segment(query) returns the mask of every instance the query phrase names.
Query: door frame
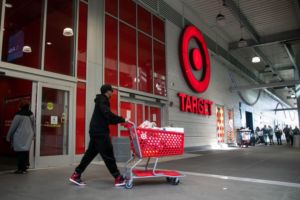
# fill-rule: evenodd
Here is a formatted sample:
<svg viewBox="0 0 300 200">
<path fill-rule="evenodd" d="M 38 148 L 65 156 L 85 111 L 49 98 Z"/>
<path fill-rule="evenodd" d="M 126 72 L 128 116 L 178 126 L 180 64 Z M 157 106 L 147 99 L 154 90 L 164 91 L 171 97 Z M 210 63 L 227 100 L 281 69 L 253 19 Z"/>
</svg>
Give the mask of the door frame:
<svg viewBox="0 0 300 200">
<path fill-rule="evenodd" d="M 36 100 L 36 132 L 35 147 L 35 151 L 34 164 L 35 168 L 44 168 L 54 166 L 65 166 L 73 163 L 74 157 L 74 150 L 75 140 L 75 126 L 74 119 L 75 112 L 73 108 L 75 108 L 75 100 L 74 102 L 75 94 L 75 89 L 71 87 L 52 84 L 46 83 L 38 82 L 36 87 L 37 91 Z M 62 90 L 68 92 L 68 122 L 69 124 L 67 133 L 68 135 L 68 147 L 67 154 L 65 155 L 44 156 L 40 156 L 41 134 L 41 130 L 42 98 L 42 88 L 48 88 Z"/>
</svg>

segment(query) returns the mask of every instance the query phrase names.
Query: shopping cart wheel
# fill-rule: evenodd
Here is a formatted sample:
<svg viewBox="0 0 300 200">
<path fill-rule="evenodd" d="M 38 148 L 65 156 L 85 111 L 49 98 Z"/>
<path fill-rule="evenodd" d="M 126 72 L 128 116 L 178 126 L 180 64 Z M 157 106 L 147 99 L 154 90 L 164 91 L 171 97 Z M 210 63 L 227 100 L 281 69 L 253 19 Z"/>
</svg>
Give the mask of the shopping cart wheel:
<svg viewBox="0 0 300 200">
<path fill-rule="evenodd" d="M 178 185 L 180 182 L 179 178 L 172 178 L 171 180 L 171 184 L 174 185 Z"/>
<path fill-rule="evenodd" d="M 132 181 L 128 181 L 127 183 L 126 181 L 125 188 L 128 189 L 132 189 L 133 187 L 133 182 Z"/>
</svg>

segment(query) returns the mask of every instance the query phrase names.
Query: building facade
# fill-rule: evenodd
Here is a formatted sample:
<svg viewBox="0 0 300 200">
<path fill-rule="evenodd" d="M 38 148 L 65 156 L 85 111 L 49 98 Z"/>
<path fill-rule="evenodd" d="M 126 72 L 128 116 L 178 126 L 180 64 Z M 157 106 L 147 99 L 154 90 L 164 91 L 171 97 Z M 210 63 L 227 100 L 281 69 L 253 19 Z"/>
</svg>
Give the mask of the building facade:
<svg viewBox="0 0 300 200">
<path fill-rule="evenodd" d="M 103 83 L 112 84 L 115 89 L 111 102 L 112 111 L 130 119 L 137 124 L 141 124 L 144 120 L 154 121 L 159 126 L 183 127 L 185 131 L 185 148 L 189 149 L 237 142 L 236 129 L 240 127 L 282 124 L 296 124 L 298 115 L 293 112 L 287 114 L 283 113 L 265 112 L 269 109 L 274 109 L 283 103 L 275 97 L 262 91 L 245 91 L 240 93 L 230 92 L 229 87 L 253 83 L 246 73 L 230 62 L 223 55 L 227 48 L 225 42 L 178 0 L 133 1 L 129 0 L 35 0 L 29 1 L 3 0 L 1 5 L 0 60 L 0 78 L 1 98 L 0 131 L 1 137 L 5 137 L 21 97 L 31 100 L 31 107 L 36 117 L 36 137 L 31 152 L 31 163 L 37 168 L 72 164 L 80 159 L 89 141 L 88 127 L 94 106 L 94 99 Z M 207 55 L 210 62 L 210 79 L 207 89 L 199 93 L 190 86 L 182 68 L 180 45 L 182 45 L 182 35 L 186 27 L 194 25 L 200 31 L 208 48 Z M 122 140 L 128 140 L 128 131 L 121 126 L 111 126 L 111 135 L 114 139 L 117 157 L 122 157 Z M 201 99 L 201 102 L 211 102 L 208 107 L 203 103 L 203 114 L 182 108 L 182 104 L 188 105 L 187 99 L 182 100 L 178 93 L 187 95 L 192 99 Z M 0 154 L 5 156 L 14 154 L 1 139 Z M 200 80 L 206 74 L 204 65 L 204 71 L 192 74 Z M 193 39 L 187 49 L 198 48 L 198 42 Z M 250 102 L 256 102 L 253 106 Z"/>
</svg>

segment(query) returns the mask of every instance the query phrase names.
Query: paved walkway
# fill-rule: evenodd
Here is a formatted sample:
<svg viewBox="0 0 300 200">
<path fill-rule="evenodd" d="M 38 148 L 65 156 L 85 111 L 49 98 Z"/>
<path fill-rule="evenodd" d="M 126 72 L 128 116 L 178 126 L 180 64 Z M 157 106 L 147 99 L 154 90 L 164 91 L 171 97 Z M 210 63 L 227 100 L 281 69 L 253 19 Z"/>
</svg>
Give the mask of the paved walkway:
<svg viewBox="0 0 300 200">
<path fill-rule="evenodd" d="M 201 199 L 214 200 L 240 199 L 247 200 L 259 199 L 268 200 L 299 200 L 300 194 L 300 185 L 299 181 L 300 169 L 300 150 L 292 149 L 285 147 L 270 147 L 268 146 L 229 151 L 215 151 L 199 152 L 195 153 L 196 157 L 165 162 L 160 165 L 163 168 L 174 168 L 186 171 L 186 176 L 180 185 L 174 186 L 167 184 L 164 179 L 145 180 L 140 180 L 135 183 L 135 187 L 131 190 L 117 189 L 112 187 L 112 179 L 103 165 L 91 165 L 87 170 L 83 177 L 87 181 L 88 185 L 84 187 L 78 187 L 71 184 L 67 180 L 74 167 L 74 166 L 62 168 L 35 170 L 25 175 L 17 175 L 6 173 L 0 175 L 0 190 L 1 200 L 53 200 L 68 199 L 72 200 L 77 199 L 103 199 L 118 200 L 122 199 L 139 200 L 141 199 L 146 200 L 166 199 L 179 200 L 185 199 L 192 200 L 197 200 Z M 266 175 L 264 173 L 268 171 Z"/>
</svg>

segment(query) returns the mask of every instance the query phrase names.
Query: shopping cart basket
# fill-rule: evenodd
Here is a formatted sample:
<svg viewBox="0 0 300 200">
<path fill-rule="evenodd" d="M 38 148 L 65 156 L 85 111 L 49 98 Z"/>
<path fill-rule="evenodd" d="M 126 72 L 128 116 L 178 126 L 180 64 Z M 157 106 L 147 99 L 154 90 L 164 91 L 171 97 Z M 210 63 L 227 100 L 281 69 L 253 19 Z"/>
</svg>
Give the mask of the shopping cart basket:
<svg viewBox="0 0 300 200">
<path fill-rule="evenodd" d="M 125 174 L 126 183 L 125 187 L 130 190 L 133 186 L 133 179 L 149 178 L 160 177 L 165 177 L 168 182 L 174 185 L 178 185 L 180 181 L 180 178 L 184 176 L 180 172 L 176 171 L 166 170 L 157 170 L 157 164 L 160 157 L 168 156 L 181 155 L 184 153 L 184 134 L 182 133 L 161 130 L 159 129 L 155 129 L 137 128 L 134 123 L 129 122 L 126 126 L 129 130 L 130 134 L 130 142 L 132 153 L 132 157 L 127 161 L 125 169 L 126 169 Z M 144 169 L 137 169 L 138 164 L 142 162 L 144 158 L 148 160 L 147 161 Z M 153 169 L 147 169 L 151 158 L 154 158 L 155 160 Z"/>
</svg>

